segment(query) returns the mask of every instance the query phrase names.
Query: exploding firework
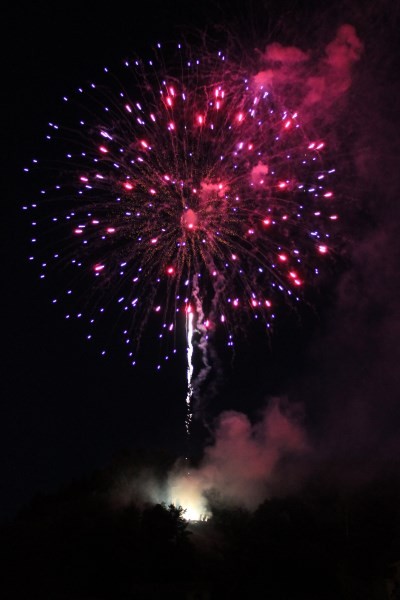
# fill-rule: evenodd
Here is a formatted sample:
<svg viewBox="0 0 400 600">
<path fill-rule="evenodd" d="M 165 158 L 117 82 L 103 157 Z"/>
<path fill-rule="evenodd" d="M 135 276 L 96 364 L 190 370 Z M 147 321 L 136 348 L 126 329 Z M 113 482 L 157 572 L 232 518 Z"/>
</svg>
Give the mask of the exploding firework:
<svg viewBox="0 0 400 600">
<path fill-rule="evenodd" d="M 52 300 L 67 306 L 66 318 L 86 319 L 89 325 L 88 340 L 95 336 L 97 322 L 111 313 L 111 323 L 121 332 L 131 363 L 135 364 L 144 329 L 153 315 L 157 325 L 159 367 L 176 353 L 181 333 L 186 326 L 189 385 L 193 376 L 192 360 L 194 331 L 198 332 L 199 347 L 217 327 L 226 331 L 226 343 L 231 347 L 237 334 L 249 318 L 257 319 L 267 331 L 272 329 L 275 307 L 284 301 L 290 304 L 300 300 L 304 288 L 315 283 L 320 261 L 329 251 L 329 229 L 336 218 L 329 175 L 335 170 L 325 165 L 323 140 L 307 134 L 292 100 L 285 105 L 273 90 L 257 81 L 256 70 L 221 53 L 193 52 L 178 44 L 169 68 L 158 44 L 152 59 L 126 61 L 118 78 L 105 68 L 102 83 L 90 83 L 64 98 L 66 108 L 63 120 L 49 123 L 48 141 L 52 146 L 53 173 L 58 178 L 41 190 L 41 201 L 32 205 L 41 215 L 32 223 L 43 232 L 41 239 L 35 235 L 32 242 L 47 253 L 44 259 L 35 254 L 30 257 L 41 265 L 40 277 L 44 280 L 48 270 L 60 272 L 68 287 Z"/>
</svg>

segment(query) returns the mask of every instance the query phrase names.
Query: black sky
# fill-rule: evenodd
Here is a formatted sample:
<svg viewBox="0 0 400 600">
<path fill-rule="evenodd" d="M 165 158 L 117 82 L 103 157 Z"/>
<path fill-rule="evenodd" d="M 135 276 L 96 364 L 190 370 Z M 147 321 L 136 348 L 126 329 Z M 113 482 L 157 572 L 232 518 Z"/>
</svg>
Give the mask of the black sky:
<svg viewBox="0 0 400 600">
<path fill-rule="evenodd" d="M 185 390 L 184 372 L 176 369 L 159 377 L 146 366 L 135 371 L 127 366 L 125 356 L 119 355 L 101 362 L 98 355 L 84 344 L 83 332 L 74 326 L 69 327 L 56 311 L 52 311 L 46 291 L 40 287 L 37 274 L 27 262 L 30 233 L 28 223 L 21 210 L 22 203 L 31 200 L 36 189 L 22 177 L 22 166 L 42 149 L 45 126 L 65 92 L 99 72 L 105 64 L 116 63 L 133 53 L 146 50 L 158 39 L 171 40 L 181 27 L 203 27 L 208 21 L 206 5 L 201 11 L 183 2 L 167 2 L 160 6 L 134 3 L 127 9 L 98 6 L 94 12 L 88 7 L 73 8 L 69 3 L 59 3 L 50 9 L 44 1 L 34 5 L 9 7 L 6 41 L 7 65 L 7 85 L 4 89 L 6 148 L 5 232 L 3 237 L 4 275 L 4 325 L 3 392 L 1 425 L 3 506 L 4 514 L 9 514 L 38 491 L 48 491 L 103 464 L 122 448 L 133 446 L 164 448 L 171 452 L 182 453 L 186 449 L 184 396 Z"/>
<path fill-rule="evenodd" d="M 53 310 L 35 272 L 28 263 L 29 220 L 22 215 L 21 206 L 34 192 L 22 175 L 22 167 L 38 150 L 50 114 L 62 95 L 106 66 L 132 53 L 141 52 L 158 40 L 174 40 L 182 29 L 211 27 L 217 23 L 248 16 L 247 37 L 252 38 L 252 12 L 262 12 L 262 3 L 241 4 L 207 2 L 200 7 L 188 3 L 167 1 L 160 6 L 132 3 L 128 9 L 121 6 L 73 9 L 68 3 L 48 7 L 43 1 L 27 7 L 8 8 L 3 96 L 3 152 L 5 159 L 3 250 L 3 366 L 0 435 L 2 465 L 2 515 L 10 515 L 37 492 L 51 490 L 104 464 L 122 448 L 139 446 L 165 448 L 178 454 L 187 451 L 184 424 L 184 374 L 178 368 L 157 376 L 146 365 L 136 371 L 129 368 L 121 354 L 103 360 L 87 346 L 78 327 L 66 322 Z M 243 353 L 232 370 L 227 365 L 221 391 L 210 414 L 226 407 L 253 413 L 268 395 L 285 394 L 307 406 L 308 424 L 323 455 L 354 453 L 361 462 L 373 453 L 393 461 L 399 449 L 399 345 L 400 321 L 398 295 L 399 244 L 397 235 L 398 147 L 393 130 L 399 132 L 399 121 L 391 98 L 400 87 L 393 68 L 399 62 L 393 26 L 398 15 L 382 0 L 367 17 L 349 9 L 350 3 L 333 3 L 316 19 L 315 2 L 300 10 L 301 3 L 288 2 L 286 36 L 299 27 L 297 43 L 302 39 L 301 26 L 310 16 L 323 35 L 333 36 L 336 25 L 352 19 L 366 45 L 366 59 L 371 65 L 362 65 L 351 115 L 351 147 L 356 166 L 353 191 L 357 201 L 350 206 L 346 266 L 333 277 L 333 289 L 311 313 L 306 311 L 300 324 L 294 315 L 281 325 L 271 350 L 254 340 L 252 351 Z M 273 34 L 280 8 L 266 1 L 264 10 L 274 17 L 265 18 L 266 37 Z M 369 105 L 361 103 L 362 93 L 368 93 Z M 370 128 L 360 135 L 368 121 Z"/>
</svg>

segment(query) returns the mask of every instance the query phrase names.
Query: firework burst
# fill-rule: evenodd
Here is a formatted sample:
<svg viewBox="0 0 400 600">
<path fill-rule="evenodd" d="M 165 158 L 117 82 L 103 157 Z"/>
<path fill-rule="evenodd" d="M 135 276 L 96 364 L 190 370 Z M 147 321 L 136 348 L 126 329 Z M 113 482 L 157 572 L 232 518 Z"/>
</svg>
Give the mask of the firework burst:
<svg viewBox="0 0 400 600">
<path fill-rule="evenodd" d="M 131 363 L 135 364 L 142 333 L 153 314 L 158 323 L 159 354 L 158 368 L 174 354 L 179 343 L 179 333 L 187 323 L 205 339 L 217 327 L 225 328 L 227 346 L 233 346 L 235 334 L 249 318 L 258 319 L 268 331 L 273 327 L 275 305 L 300 300 L 304 288 L 316 282 L 320 260 L 330 251 L 329 234 L 331 222 L 336 220 L 329 175 L 335 171 L 325 166 L 323 140 L 308 136 L 296 111 L 285 107 L 271 89 L 257 83 L 254 69 L 246 69 L 220 52 L 213 54 L 201 52 L 197 57 L 179 44 L 170 67 L 166 67 L 159 44 L 152 59 L 126 61 L 118 79 L 105 68 L 103 84 L 91 83 L 63 99 L 71 110 L 65 122 L 49 123 L 48 141 L 58 147 L 51 151 L 57 179 L 42 190 L 41 201 L 33 204 L 42 217 L 34 220 L 35 227 L 41 227 L 43 243 L 33 242 L 47 253 L 44 261 L 35 254 L 30 257 L 40 263 L 42 280 L 48 269 L 64 269 L 62 277 L 71 284 L 53 302 L 66 301 L 66 317 L 87 319 L 90 329 L 88 339 L 95 335 L 95 325 L 108 312 L 122 335 Z"/>
</svg>

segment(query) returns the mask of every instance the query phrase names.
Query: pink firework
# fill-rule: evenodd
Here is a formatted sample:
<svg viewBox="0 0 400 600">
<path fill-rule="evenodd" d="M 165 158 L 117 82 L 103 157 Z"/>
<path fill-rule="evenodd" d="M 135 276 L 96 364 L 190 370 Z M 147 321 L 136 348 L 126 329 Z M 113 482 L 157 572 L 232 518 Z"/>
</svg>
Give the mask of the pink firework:
<svg viewBox="0 0 400 600">
<path fill-rule="evenodd" d="M 151 61 L 134 60 L 125 62 L 122 76 L 117 79 L 105 68 L 105 84 L 90 84 L 65 99 L 71 110 L 68 124 L 50 123 L 49 142 L 58 144 L 51 157 L 60 152 L 60 165 L 56 170 L 58 181 L 42 191 L 42 232 L 52 250 L 40 274 L 44 278 L 47 268 L 66 268 L 65 280 L 77 282 L 53 301 L 77 297 L 85 299 L 85 309 L 69 311 L 66 316 L 87 318 L 92 327 L 104 313 L 120 314 L 112 321 L 118 322 L 133 365 L 144 329 L 152 314 L 159 324 L 158 336 L 165 361 L 176 351 L 176 330 L 193 309 L 204 331 L 225 327 L 228 346 L 249 317 L 258 319 L 267 330 L 272 327 L 275 306 L 283 301 L 297 302 L 304 288 L 315 283 L 319 266 L 330 252 L 329 227 L 336 218 L 330 175 L 334 170 L 323 165 L 324 141 L 308 136 L 296 111 L 286 109 L 271 90 L 257 83 L 257 78 L 220 52 L 212 55 L 201 52 L 197 58 L 179 45 L 170 68 L 166 67 L 158 46 Z"/>
</svg>

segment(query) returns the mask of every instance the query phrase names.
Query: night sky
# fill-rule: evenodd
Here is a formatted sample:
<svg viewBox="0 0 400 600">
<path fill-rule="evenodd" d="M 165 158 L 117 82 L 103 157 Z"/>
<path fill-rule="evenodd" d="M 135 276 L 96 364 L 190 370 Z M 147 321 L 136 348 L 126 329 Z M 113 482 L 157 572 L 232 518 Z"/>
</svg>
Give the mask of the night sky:
<svg viewBox="0 0 400 600">
<path fill-rule="evenodd" d="M 269 343 L 250 331 L 233 364 L 222 354 L 219 393 L 204 409 L 209 423 L 223 408 L 241 411 L 254 419 L 270 396 L 281 396 L 302 407 L 305 428 L 313 445 L 313 464 L 333 460 L 332 477 L 366 478 L 382 468 L 398 470 L 400 419 L 399 380 L 400 376 L 399 231 L 399 118 L 396 104 L 399 88 L 398 14 L 390 1 L 380 0 L 364 11 L 361 2 L 330 2 L 321 14 L 310 1 L 306 10 L 297 2 L 201 3 L 202 7 L 167 0 L 160 8 L 132 3 L 127 13 L 120 2 L 107 7 L 73 9 L 67 4 L 56 4 L 50 11 L 44 3 L 8 9 L 6 51 L 3 55 L 3 155 L 6 163 L 3 197 L 3 343 L 0 437 L 2 462 L 2 516 L 11 516 L 38 492 L 50 492 L 106 464 L 121 450 L 134 447 L 159 448 L 181 456 L 188 451 L 185 430 L 185 381 L 184 364 L 156 375 L 153 362 L 131 369 L 119 348 L 105 359 L 85 342 L 82 328 L 63 319 L 61 313 L 50 305 L 50 297 L 28 260 L 30 231 L 28 218 L 21 212 L 21 205 L 34 199 L 32 185 L 21 169 L 42 147 L 45 127 L 62 95 L 101 70 L 135 52 L 139 54 L 156 41 L 176 40 L 182 30 L 213 28 L 218 22 L 234 29 L 243 21 L 244 42 L 261 46 L 265 26 L 265 44 L 277 40 L 305 48 L 320 46 L 320 53 L 342 23 L 352 23 L 364 45 L 364 54 L 354 71 L 354 80 L 346 101 L 331 118 L 330 127 L 335 129 L 338 147 L 338 169 L 343 168 L 342 192 L 346 199 L 341 210 L 344 240 L 322 290 L 313 294 L 311 307 L 302 307 L 298 313 L 286 313 Z M 193 439 L 189 454 L 198 455 L 207 436 L 204 429 Z"/>
</svg>

